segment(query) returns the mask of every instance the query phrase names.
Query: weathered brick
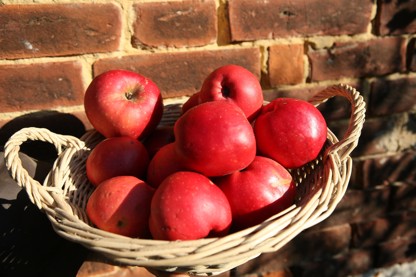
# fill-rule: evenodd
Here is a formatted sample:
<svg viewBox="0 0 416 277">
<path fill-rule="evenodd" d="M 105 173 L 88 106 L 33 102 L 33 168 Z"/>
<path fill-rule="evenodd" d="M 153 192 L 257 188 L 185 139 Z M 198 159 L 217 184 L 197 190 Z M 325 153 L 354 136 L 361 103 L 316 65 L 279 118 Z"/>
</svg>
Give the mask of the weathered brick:
<svg viewBox="0 0 416 277">
<path fill-rule="evenodd" d="M 140 44 L 153 47 L 163 46 L 172 47 L 200 46 L 212 43 L 216 41 L 217 29 L 217 22 L 215 1 L 211 0 L 207 1 L 188 1 L 181 2 L 160 2 L 138 3 L 134 5 L 135 12 L 137 17 L 134 26 L 133 45 L 140 47 Z"/>
<path fill-rule="evenodd" d="M 413 147 L 416 139 L 415 127 L 416 123 L 416 115 L 412 113 L 408 114 L 395 114 L 390 116 L 374 118 L 366 118 L 357 146 L 351 154 L 352 157 L 356 157 L 372 155 L 399 153 L 400 152 L 405 151 Z M 339 139 L 343 138 L 348 126 L 347 122 L 341 121 L 336 121 L 327 123 L 329 127 Z"/>
<path fill-rule="evenodd" d="M 393 214 L 378 218 L 374 220 L 352 224 L 352 235 L 351 246 L 355 248 L 371 247 L 383 242 L 394 240 L 398 238 L 416 238 L 416 212 L 408 211 L 398 214 Z"/>
<path fill-rule="evenodd" d="M 338 120 L 350 119 L 352 115 L 352 105 L 347 98 L 340 96 L 334 96 L 327 101 L 319 105 L 318 108 L 324 116 L 327 122 L 330 122 Z M 359 91 L 361 96 L 365 99 L 367 98 L 367 93 L 365 90 L 365 85 L 363 81 L 354 81 L 346 83 Z"/>
<path fill-rule="evenodd" d="M 404 39 L 399 37 L 387 37 L 383 38 L 378 38 L 360 42 L 347 42 L 335 43 L 330 49 L 313 50 L 308 53 L 311 65 L 311 80 L 315 81 L 332 80 L 347 77 L 379 76 L 395 72 L 405 71 L 406 66 L 405 58 L 406 54 L 406 44 Z"/>
<path fill-rule="evenodd" d="M 410 150 L 391 156 L 378 157 L 355 161 L 353 167 L 352 175 L 350 181 L 350 186 L 358 189 L 367 188 L 383 185 L 389 185 L 396 182 L 402 182 L 406 183 L 410 182 L 416 178 L 416 166 L 415 168 L 416 155 L 415 151 Z"/>
<path fill-rule="evenodd" d="M 296 271 L 295 276 L 299 277 L 320 276 L 340 277 L 351 276 L 363 273 L 368 271 L 374 268 L 374 266 L 376 255 L 374 250 L 370 249 L 359 249 L 335 256 L 333 258 L 319 261 L 315 261 L 311 260 L 305 261 L 302 265 L 292 269 L 295 273 L 295 269 Z"/>
<path fill-rule="evenodd" d="M 368 116 L 377 116 L 403 112 L 412 112 L 416 111 L 416 77 L 405 76 L 400 78 L 390 79 L 376 79 L 371 85 L 370 100 L 368 104 Z"/>
<path fill-rule="evenodd" d="M 346 254 L 334 257 L 333 261 L 338 265 L 335 271 L 338 276 L 346 276 L 354 274 L 360 274 L 368 271 L 373 268 L 375 260 L 375 255 L 376 255 L 374 250 L 370 248 L 361 248 L 359 249 L 355 249 L 346 253 Z M 327 275 L 330 276 L 335 276 L 333 275 Z"/>
<path fill-rule="evenodd" d="M 84 86 L 82 80 L 82 66 L 80 62 L 74 61 L 62 62 L 14 65 L 0 65 L 0 93 L 0 110 L 3 112 L 10 112 L 20 110 L 52 109 L 58 107 L 66 106 L 83 105 Z"/>
<path fill-rule="evenodd" d="M 416 259 L 416 238 L 411 239 L 407 238 L 400 238 L 395 240 L 389 241 L 379 244 L 377 251 L 377 256 L 375 266 L 380 267 L 392 266 L 393 264 L 397 264 L 406 262 L 415 261 Z"/>
<path fill-rule="evenodd" d="M 261 277 L 293 277 L 293 275 L 289 269 L 285 268 L 286 269 L 283 269 L 271 272 L 267 272 L 262 274 Z"/>
<path fill-rule="evenodd" d="M 378 23 L 378 34 L 382 35 L 401 34 L 412 34 L 416 33 L 416 0 L 408 0 L 404 1 L 398 0 L 393 0 L 391 1 L 380 1 L 378 8 L 379 11 L 376 19 Z"/>
<path fill-rule="evenodd" d="M 310 1 L 294 0 L 290 1 L 276 0 L 264 0 L 260 1 L 242 0 L 229 0 L 229 16 L 232 41 L 245 41 L 263 39 L 271 39 L 281 37 L 301 36 L 326 35 L 358 34 L 367 32 L 367 28 L 371 21 L 372 1 L 368 0 L 364 1 L 354 0 L 326 1 L 314 0 Z"/>
<path fill-rule="evenodd" d="M 346 224 L 337 225 L 322 229 L 312 229 L 301 234 L 294 242 L 297 248 L 298 249 L 302 249 L 300 254 L 305 255 L 305 252 L 308 253 L 311 259 L 322 259 L 327 258 L 345 251 L 349 248 L 351 236 L 351 230 L 350 226 L 347 222 Z"/>
<path fill-rule="evenodd" d="M 348 189 L 342 199 L 333 212 L 330 217 L 313 227 L 312 230 L 317 229 L 321 229 L 343 224 L 366 221 L 385 215 L 388 210 L 389 197 L 391 196 L 391 187 L 377 187 L 377 188 L 362 190 Z"/>
<path fill-rule="evenodd" d="M 307 101 L 317 93 L 326 87 L 327 86 L 318 85 L 314 86 L 302 87 L 301 88 L 295 87 L 281 87 L 273 89 L 265 90 L 264 91 L 264 97 L 266 101 L 271 101 L 276 98 L 283 97 L 287 97 L 301 99 Z"/>
<path fill-rule="evenodd" d="M 304 78 L 304 48 L 303 44 L 289 44 L 287 45 L 274 45 L 270 46 L 269 51 L 269 60 L 268 69 L 269 81 L 272 88 L 279 85 L 292 85 L 302 83 Z"/>
<path fill-rule="evenodd" d="M 96 75 L 109 69 L 120 68 L 134 71 L 150 78 L 158 85 L 164 98 L 186 95 L 191 95 L 200 89 L 204 79 L 215 69 L 223 65 L 230 64 L 238 64 L 248 69 L 260 79 L 260 52 L 258 48 L 239 48 L 237 49 L 197 51 L 161 53 L 143 54 L 130 56 L 126 56 L 119 58 L 111 58 L 98 60 L 94 65 L 94 72 Z"/>
<path fill-rule="evenodd" d="M 416 38 L 414 38 L 409 41 L 409 42 L 407 50 L 407 61 L 408 69 L 411 71 L 416 71 Z"/>
<path fill-rule="evenodd" d="M 316 94 L 331 85 L 323 85 L 319 84 L 317 85 L 313 85 L 302 87 L 284 87 L 267 90 L 264 91 L 264 96 L 266 101 L 270 101 L 276 98 L 281 97 L 288 97 L 300 99 L 308 101 L 310 99 Z M 342 119 L 346 119 L 350 118 L 351 114 L 351 104 L 345 97 L 335 96 L 322 103 L 317 106 L 318 108 L 324 116 L 327 122 Z M 367 94 L 364 90 L 364 82 L 360 81 L 350 82 L 347 84 L 357 89 L 365 99 Z"/>
<path fill-rule="evenodd" d="M 12 59 L 49 56 L 60 56 L 89 53 L 114 51 L 118 49 L 121 31 L 121 16 L 119 7 L 114 4 L 96 4 L 81 3 L 77 4 L 52 4 L 16 5 L 5 5 L 0 8 L 0 37 L 5 39 L 0 39 L 0 58 Z"/>
<path fill-rule="evenodd" d="M 287 267 L 302 264 L 306 261 L 315 260 L 324 260 L 347 250 L 349 246 L 351 237 L 351 229 L 349 223 L 322 229 L 317 229 L 313 231 L 308 230 L 302 233 L 293 239 L 276 252 L 268 253 L 262 255 L 238 267 L 237 268 L 236 272 L 238 276 L 246 274 L 272 272 L 277 272 Z"/>
<path fill-rule="evenodd" d="M 392 199 L 391 201 L 392 205 L 391 209 L 394 211 L 416 210 L 416 182 L 414 178 L 412 182 L 404 183 L 396 183 L 394 187 L 393 185 L 392 195 Z"/>
</svg>

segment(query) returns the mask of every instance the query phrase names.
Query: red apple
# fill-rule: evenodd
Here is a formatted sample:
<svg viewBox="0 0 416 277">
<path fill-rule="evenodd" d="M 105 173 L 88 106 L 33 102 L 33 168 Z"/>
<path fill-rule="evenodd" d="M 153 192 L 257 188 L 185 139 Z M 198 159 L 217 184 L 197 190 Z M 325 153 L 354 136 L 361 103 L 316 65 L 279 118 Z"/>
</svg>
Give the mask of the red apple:
<svg viewBox="0 0 416 277">
<path fill-rule="evenodd" d="M 106 137 L 127 136 L 134 138 L 140 138 L 151 132 L 157 125 L 161 119 L 163 111 L 163 101 L 159 89 L 156 84 L 149 79 L 137 73 L 125 70 L 111 70 L 101 74 L 94 78 L 85 92 L 84 101 L 85 112 L 92 126 L 99 132 Z"/>
<path fill-rule="evenodd" d="M 181 162 L 177 156 L 174 143 L 169 143 L 161 148 L 154 156 L 151 160 L 148 167 L 147 174 L 147 180 L 146 178 L 147 183 L 153 187 L 157 188 L 164 179 L 170 175 L 174 173 L 185 169 L 181 164 Z"/>
<path fill-rule="evenodd" d="M 143 140 L 143 144 L 147 150 L 149 154 L 149 157 L 153 157 L 160 148 L 174 141 L 175 139 L 174 140 L 173 126 L 159 126 L 154 130 Z"/>
<path fill-rule="evenodd" d="M 195 97 L 197 101 L 192 97 L 188 101 L 192 103 L 187 103 L 184 105 L 187 109 L 194 103 L 202 103 L 210 101 L 225 100 L 237 104 L 242 109 L 249 121 L 252 121 L 256 116 L 260 110 L 263 104 L 263 94 L 261 86 L 257 77 L 252 72 L 241 66 L 230 64 L 218 68 L 211 73 L 204 81 L 200 91 Z"/>
<path fill-rule="evenodd" d="M 86 163 L 86 169 L 87 177 L 92 184 L 96 186 L 103 181 L 110 178 L 118 176 L 127 175 L 135 176 L 139 178 L 144 178 L 146 173 L 149 162 L 149 157 L 147 151 L 141 142 L 130 137 L 114 137 L 112 138 L 108 138 L 98 143 L 92 150 L 88 156 Z"/>
<path fill-rule="evenodd" d="M 216 178 L 214 181 L 222 190 L 229 200 L 232 212 L 233 222 L 233 228 L 239 230 L 259 224 L 268 218 L 292 205 L 294 202 L 296 186 L 289 172 L 281 165 L 272 159 L 260 156 L 256 156 L 253 162 L 246 168 L 226 176 Z"/>
<path fill-rule="evenodd" d="M 88 200 L 86 208 L 86 212 L 90 220 L 94 224 L 100 229 L 110 232 L 130 237 L 148 238 L 150 234 L 148 222 L 150 214 L 150 210 L 151 200 L 154 193 L 154 189 L 138 178 L 131 176 L 119 176 L 107 180 L 101 183 L 93 192 Z"/>
<path fill-rule="evenodd" d="M 164 180 L 156 191 L 152 200 L 149 224 L 151 233 L 154 239 L 169 240 L 189 240 L 198 239 L 206 237 L 216 237 L 226 235 L 230 227 L 232 218 L 229 202 L 222 191 L 206 177 L 198 173 L 186 171 L 180 171 L 171 175 Z"/>
<path fill-rule="evenodd" d="M 175 142 L 176 151 L 182 165 L 189 170 L 198 172 L 210 177 L 215 176 L 222 176 L 244 168 L 252 162 L 256 154 L 256 143 L 253 130 L 251 125 L 240 108 L 236 105 L 227 101 L 213 101 L 204 103 L 198 105 L 189 110 L 176 121 L 174 126 Z"/>
<path fill-rule="evenodd" d="M 257 142 L 257 146 L 259 153 L 275 160 L 288 169 L 300 167 L 317 158 L 327 138 L 327 127 L 325 119 L 320 112 L 314 105 L 302 100 L 290 98 L 277 98 L 264 107 L 254 123 L 254 130 Z"/>
</svg>

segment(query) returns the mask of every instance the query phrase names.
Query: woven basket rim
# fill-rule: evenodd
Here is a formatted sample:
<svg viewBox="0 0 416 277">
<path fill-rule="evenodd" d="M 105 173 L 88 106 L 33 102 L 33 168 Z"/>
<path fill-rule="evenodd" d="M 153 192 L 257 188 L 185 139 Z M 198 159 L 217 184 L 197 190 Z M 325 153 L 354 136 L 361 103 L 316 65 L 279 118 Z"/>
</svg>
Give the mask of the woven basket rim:
<svg viewBox="0 0 416 277">
<path fill-rule="evenodd" d="M 46 129 L 36 128 L 25 128 L 14 134 L 5 145 L 5 160 L 9 171 L 18 184 L 25 188 L 32 202 L 45 212 L 55 230 L 60 236 L 83 245 L 106 256 L 111 262 L 129 265 L 136 265 L 155 268 L 162 270 L 184 272 L 197 275 L 215 275 L 240 265 L 264 253 L 275 252 L 301 232 L 327 218 L 333 211 L 346 191 L 351 173 L 352 160 L 350 154 L 357 144 L 365 118 L 365 103 L 359 92 L 348 85 L 338 84 L 327 88 L 318 93 L 309 101 L 317 106 L 335 96 L 347 97 L 352 107 L 348 130 L 340 141 L 328 128 L 328 147 L 322 152 L 322 161 L 316 161 L 296 172 L 301 178 L 313 178 L 312 182 L 316 182 L 317 187 L 311 186 L 306 193 L 307 199 L 270 218 L 258 225 L 233 233 L 221 238 L 207 238 L 190 241 L 164 241 L 149 239 L 128 238 L 97 229 L 90 224 L 84 213 L 69 200 L 71 193 L 78 193 L 77 189 L 84 186 L 71 186 L 72 182 L 88 182 L 83 178 L 71 175 L 70 170 L 80 170 L 77 164 L 85 163 L 86 155 L 96 143 L 104 138 L 95 131 L 89 131 L 80 139 L 70 136 L 55 134 Z M 18 155 L 21 144 L 28 140 L 39 140 L 52 143 L 58 150 L 59 155 L 43 185 L 30 177 L 22 165 Z M 168 122 L 176 118 L 167 118 Z M 75 168 L 68 169 L 70 164 Z"/>
</svg>

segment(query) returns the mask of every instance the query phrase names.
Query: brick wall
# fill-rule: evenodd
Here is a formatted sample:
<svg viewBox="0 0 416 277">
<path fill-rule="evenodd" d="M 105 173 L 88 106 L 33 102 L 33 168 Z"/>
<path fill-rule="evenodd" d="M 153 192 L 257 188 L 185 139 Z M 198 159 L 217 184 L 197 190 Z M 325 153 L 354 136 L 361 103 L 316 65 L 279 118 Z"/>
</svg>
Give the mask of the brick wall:
<svg viewBox="0 0 416 277">
<path fill-rule="evenodd" d="M 306 99 L 326 86 L 342 82 L 353 85 L 362 92 L 367 103 L 367 118 L 359 145 L 353 153 L 354 167 L 349 189 L 340 205 L 329 219 L 305 232 L 278 252 L 262 256 L 235 270 L 241 275 L 255 276 L 272 272 L 290 272 L 294 276 L 314 276 L 317 272 L 331 276 L 343 276 L 376 267 L 416 259 L 416 179 L 416 0 L 410 0 L 290 0 L 253 1 L 249 0 L 162 1 L 62 1 L 58 4 L 51 0 L 2 0 L 0 7 L 0 127 L 16 119 L 45 109 L 73 115 L 87 128 L 91 128 L 83 112 L 83 93 L 94 76 L 109 69 L 122 68 L 137 71 L 153 79 L 161 88 L 164 98 L 190 95 L 198 91 L 205 76 L 218 66 L 230 63 L 242 65 L 256 74 L 261 81 L 266 99 L 288 96 Z M 331 129 L 339 135 L 345 130 L 349 109 L 342 100 L 334 99 L 322 107 Z"/>
</svg>

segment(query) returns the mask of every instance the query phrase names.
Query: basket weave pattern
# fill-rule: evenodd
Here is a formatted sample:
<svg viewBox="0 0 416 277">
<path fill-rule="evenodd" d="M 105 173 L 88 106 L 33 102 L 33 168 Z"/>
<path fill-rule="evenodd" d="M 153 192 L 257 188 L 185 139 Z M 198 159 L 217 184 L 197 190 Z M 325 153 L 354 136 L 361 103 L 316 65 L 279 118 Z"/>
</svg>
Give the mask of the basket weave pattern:
<svg viewBox="0 0 416 277">
<path fill-rule="evenodd" d="M 20 186 L 24 187 L 32 202 L 47 215 L 54 229 L 60 236 L 83 245 L 106 256 L 115 263 L 150 267 L 168 271 L 175 271 L 198 275 L 215 275 L 240 265 L 264 253 L 276 251 L 304 230 L 326 219 L 333 211 L 345 193 L 351 173 L 352 160 L 349 155 L 357 145 L 365 117 L 365 104 L 360 93 L 350 86 L 341 84 L 329 87 L 318 93 L 310 102 L 317 105 L 334 96 L 344 97 L 351 103 L 351 114 L 348 129 L 340 141 L 328 128 L 328 138 L 325 146 L 318 158 L 301 168 L 296 169 L 291 172 L 297 184 L 296 204 L 258 225 L 220 238 L 210 238 L 188 241 L 166 241 L 128 238 L 97 229 L 89 221 L 85 212 L 87 200 L 93 189 L 86 177 L 85 162 L 91 149 L 104 138 L 95 131 L 89 131 L 80 139 L 74 137 L 55 134 L 46 129 L 36 128 L 25 128 L 14 134 L 5 145 L 6 164 L 12 176 Z M 52 143 L 58 151 L 58 157 L 43 184 L 31 178 L 23 167 L 19 155 L 20 145 L 29 139 Z M 161 124 L 173 124 L 180 112 L 181 102 L 167 106 Z"/>
</svg>

